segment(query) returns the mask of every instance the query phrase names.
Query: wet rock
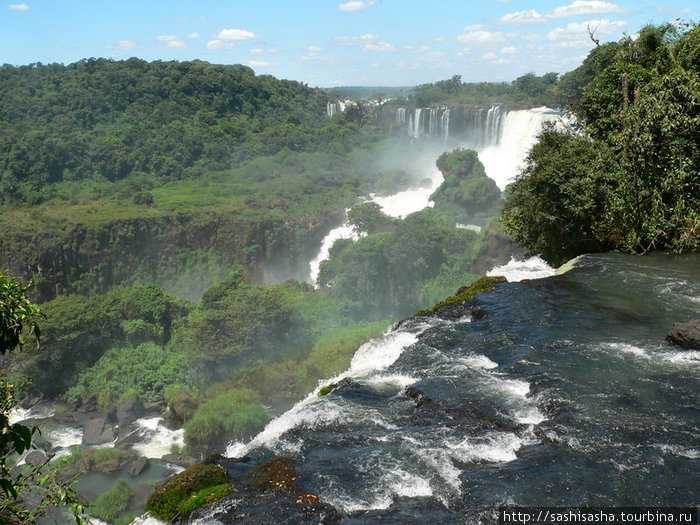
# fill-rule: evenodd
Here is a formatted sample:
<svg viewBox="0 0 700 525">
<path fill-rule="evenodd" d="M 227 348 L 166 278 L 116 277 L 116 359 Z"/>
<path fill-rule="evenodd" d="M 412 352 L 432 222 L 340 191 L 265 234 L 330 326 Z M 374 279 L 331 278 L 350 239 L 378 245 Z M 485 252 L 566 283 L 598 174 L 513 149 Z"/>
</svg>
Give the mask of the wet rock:
<svg viewBox="0 0 700 525">
<path fill-rule="evenodd" d="M 672 344 L 681 348 L 691 350 L 700 350 L 700 320 L 694 320 L 683 323 L 675 323 L 667 335 L 666 340 Z"/>
<path fill-rule="evenodd" d="M 143 456 L 141 456 L 134 461 L 131 465 L 129 471 L 129 475 L 132 477 L 137 477 L 146 470 L 149 466 L 149 459 Z"/>
<path fill-rule="evenodd" d="M 167 454 L 162 456 L 162 460 L 185 468 L 189 468 L 198 463 L 196 459 L 190 456 L 182 454 L 172 453 L 174 454 Z"/>
<path fill-rule="evenodd" d="M 117 407 L 116 416 L 119 426 L 122 427 L 131 423 L 145 414 L 145 408 L 143 403 L 140 398 L 136 397 L 132 398 L 126 399 Z"/>
<path fill-rule="evenodd" d="M 98 411 L 98 404 L 97 399 L 94 395 L 88 399 L 84 401 L 74 410 L 81 413 L 85 413 L 94 412 Z"/>
<path fill-rule="evenodd" d="M 114 441 L 117 435 L 116 429 L 113 425 L 109 423 L 105 417 L 95 417 L 86 421 L 83 425 L 83 432 L 82 445 L 98 445 L 108 443 Z"/>
<path fill-rule="evenodd" d="M 129 449 L 134 445 L 138 444 L 142 442 L 142 437 L 139 432 L 129 428 L 119 427 L 119 436 L 117 440 L 114 445 L 115 448 L 124 449 Z"/>
<path fill-rule="evenodd" d="M 25 457 L 25 462 L 30 465 L 37 466 L 41 465 L 46 459 L 46 455 L 42 451 L 38 450 L 31 450 Z"/>
</svg>

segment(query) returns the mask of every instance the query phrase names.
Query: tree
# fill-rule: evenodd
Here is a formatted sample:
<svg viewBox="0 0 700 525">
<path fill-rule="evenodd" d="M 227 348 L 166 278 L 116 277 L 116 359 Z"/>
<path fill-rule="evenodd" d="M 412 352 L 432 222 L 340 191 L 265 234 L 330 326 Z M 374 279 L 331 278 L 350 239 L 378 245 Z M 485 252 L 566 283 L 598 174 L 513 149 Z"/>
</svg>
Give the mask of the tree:
<svg viewBox="0 0 700 525">
<path fill-rule="evenodd" d="M 3 492 L 0 496 L 0 523 L 33 523 L 49 508 L 56 505 L 69 506 L 79 524 L 84 522 L 82 507 L 71 487 L 56 481 L 57 469 L 46 473 L 47 460 L 38 466 L 30 466 L 24 471 L 18 474 L 12 474 L 8 460 L 12 454 L 23 454 L 32 447 L 32 436 L 39 431 L 37 427 L 31 428 L 18 423 L 10 424 L 9 414 L 14 405 L 12 386 L 0 375 L 0 487 Z M 26 294 L 33 284 L 23 285 L 19 279 L 0 273 L 0 353 L 5 354 L 22 348 L 25 343 L 23 335 L 25 328 L 39 343 L 40 333 L 36 320 L 43 315 L 40 309 L 29 301 Z M 24 504 L 22 497 L 36 490 L 40 490 L 42 494 L 39 504 L 29 507 Z"/>
<path fill-rule="evenodd" d="M 381 206 L 374 202 L 365 202 L 357 205 L 348 211 L 348 222 L 358 234 L 363 232 L 369 234 L 381 231 L 387 231 L 391 226 L 394 220 L 383 212 Z"/>
</svg>

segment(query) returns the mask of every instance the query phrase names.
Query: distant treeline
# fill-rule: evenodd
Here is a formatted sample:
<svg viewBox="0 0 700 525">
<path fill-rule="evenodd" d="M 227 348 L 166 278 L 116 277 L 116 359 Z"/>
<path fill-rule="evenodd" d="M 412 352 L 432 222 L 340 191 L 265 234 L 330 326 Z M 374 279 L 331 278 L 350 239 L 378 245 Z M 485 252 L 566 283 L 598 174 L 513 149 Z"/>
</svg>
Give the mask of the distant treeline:
<svg viewBox="0 0 700 525">
<path fill-rule="evenodd" d="M 65 66 L 60 64 L 0 67 L 0 203 L 13 201 L 36 202 L 42 200 L 37 191 L 51 183 L 98 178 L 114 181 L 138 174 L 148 174 L 162 180 L 172 180 L 213 170 L 229 169 L 248 159 L 277 153 L 286 148 L 293 151 L 350 150 L 358 137 L 342 119 L 331 122 L 326 117 L 327 92 L 294 81 L 280 80 L 268 75 L 256 76 L 251 68 L 240 65 L 215 65 L 200 61 L 184 62 L 147 62 L 133 58 L 125 61 L 89 59 Z"/>
</svg>

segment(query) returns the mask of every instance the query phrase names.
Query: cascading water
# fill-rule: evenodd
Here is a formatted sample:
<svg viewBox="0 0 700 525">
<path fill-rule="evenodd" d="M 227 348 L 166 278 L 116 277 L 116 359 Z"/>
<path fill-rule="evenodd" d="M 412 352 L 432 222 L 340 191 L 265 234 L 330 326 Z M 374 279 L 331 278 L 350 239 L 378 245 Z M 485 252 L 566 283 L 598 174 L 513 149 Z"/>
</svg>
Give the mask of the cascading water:
<svg viewBox="0 0 700 525">
<path fill-rule="evenodd" d="M 448 140 L 449 136 L 450 109 L 446 107 L 440 118 L 440 135 L 443 139 Z"/>
<path fill-rule="evenodd" d="M 396 124 L 399 125 L 404 125 L 406 122 L 406 109 L 404 108 L 398 108 L 396 112 Z"/>
<path fill-rule="evenodd" d="M 526 273 L 515 275 L 512 262 L 500 269 L 526 281 L 497 285 L 495 292 L 479 295 L 471 305 L 450 307 L 440 316 L 412 318 L 359 348 L 348 371 L 324 383 L 339 385 L 323 398 L 314 393 L 274 420 L 250 442 L 230 444 L 228 457 L 248 456 L 253 463 L 275 455 L 292 456 L 308 491 L 340 510 L 348 523 L 381 521 L 385 523 L 494 523 L 499 506 L 653 505 L 692 506 L 696 502 L 698 446 L 697 393 L 700 389 L 700 352 L 678 350 L 664 342 L 664 335 L 675 320 L 697 317 L 700 294 L 700 255 L 679 258 L 660 254 L 642 258 L 613 253 L 580 257 L 563 273 L 556 274 L 539 261 L 531 261 Z M 240 512 L 241 501 L 232 496 L 208 511 L 208 519 L 229 524 Z M 284 523 L 310 523 L 314 520 L 283 506 Z M 247 516 L 264 520 L 269 509 L 247 505 Z M 550 276 L 530 281 L 535 270 Z"/>
<path fill-rule="evenodd" d="M 560 120 L 560 115 L 547 108 L 536 108 L 538 109 L 509 111 L 503 117 L 492 115 L 490 110 L 487 119 L 487 127 L 490 138 L 490 142 L 484 148 L 479 150 L 479 157 L 484 166 L 489 177 L 495 180 L 498 186 L 503 190 L 507 184 L 514 180 L 527 153 L 535 142 L 538 133 L 541 129 L 544 122 L 556 122 Z M 498 124 L 493 123 L 498 120 Z"/>
</svg>

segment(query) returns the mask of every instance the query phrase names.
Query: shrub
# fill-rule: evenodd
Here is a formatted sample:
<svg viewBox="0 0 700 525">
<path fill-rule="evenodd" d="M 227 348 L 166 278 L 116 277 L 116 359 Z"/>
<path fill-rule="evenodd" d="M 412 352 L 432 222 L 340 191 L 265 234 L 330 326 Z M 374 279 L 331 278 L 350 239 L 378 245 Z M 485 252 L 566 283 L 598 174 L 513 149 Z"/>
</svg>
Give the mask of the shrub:
<svg viewBox="0 0 700 525">
<path fill-rule="evenodd" d="M 90 505 L 90 514 L 102 520 L 112 523 L 128 508 L 131 498 L 133 494 L 133 490 L 124 479 L 120 479 L 114 484 L 110 490 L 100 495 L 96 501 Z"/>
</svg>

